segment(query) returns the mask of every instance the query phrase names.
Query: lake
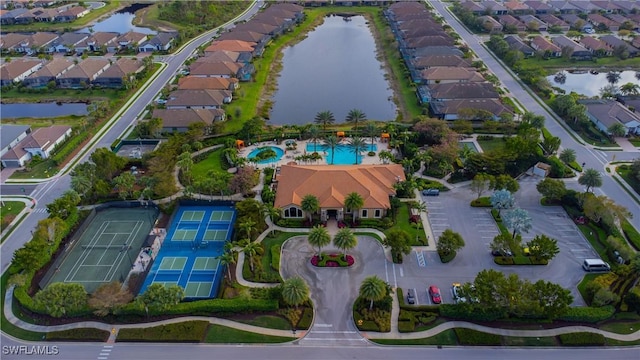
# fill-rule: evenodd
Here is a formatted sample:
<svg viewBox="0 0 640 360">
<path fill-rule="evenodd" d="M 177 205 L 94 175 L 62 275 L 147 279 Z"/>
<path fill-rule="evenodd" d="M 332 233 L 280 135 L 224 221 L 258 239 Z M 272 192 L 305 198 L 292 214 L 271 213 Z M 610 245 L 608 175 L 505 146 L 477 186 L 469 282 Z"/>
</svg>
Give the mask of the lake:
<svg viewBox="0 0 640 360">
<path fill-rule="evenodd" d="M 317 113 L 326 110 L 332 111 L 337 122 L 343 122 L 349 111 L 354 108 L 362 111 L 367 115 L 367 119 L 389 121 L 395 119 L 397 110 L 392 100 L 393 92 L 385 76 L 383 65 L 376 57 L 376 46 L 374 38 L 363 16 L 354 16 L 347 19 L 339 16 L 331 16 L 324 19 L 324 23 L 309 33 L 307 37 L 299 43 L 283 49 L 282 70 L 277 80 L 277 90 L 272 99 L 274 103 L 270 116 L 270 124 L 304 124 L 313 122 Z"/>
<path fill-rule="evenodd" d="M 563 71 L 566 77 L 563 83 L 556 81 L 555 75 L 549 76 L 547 78 L 551 85 L 565 90 L 567 94 L 573 91 L 579 94 L 591 97 L 600 95 L 600 89 L 610 84 L 609 83 L 606 78 L 607 72 L 595 73 L 586 72 L 582 73 L 572 73 L 568 71 Z M 620 75 L 620 80 L 615 84 L 618 86 L 631 82 L 631 83 L 640 84 L 640 80 L 635 77 L 636 73 L 635 71 L 622 71 Z"/>
<path fill-rule="evenodd" d="M 88 114 L 87 108 L 87 104 L 83 103 L 64 103 L 59 105 L 54 102 L 49 103 L 33 103 L 21 104 L 17 103 L 13 104 L 0 104 L 0 114 L 2 114 L 2 119 L 17 118 L 27 117 L 36 118 L 51 118 L 72 115 L 76 115 L 80 116 Z"/>
<path fill-rule="evenodd" d="M 122 9 L 108 17 L 78 31 L 81 33 L 87 33 L 91 32 L 90 28 L 92 28 L 94 32 L 116 32 L 121 34 L 129 31 L 133 31 L 146 34 L 156 34 L 157 32 L 151 29 L 142 27 L 135 26 L 132 24 L 135 17 L 135 12 L 151 4 L 133 4 Z"/>
</svg>

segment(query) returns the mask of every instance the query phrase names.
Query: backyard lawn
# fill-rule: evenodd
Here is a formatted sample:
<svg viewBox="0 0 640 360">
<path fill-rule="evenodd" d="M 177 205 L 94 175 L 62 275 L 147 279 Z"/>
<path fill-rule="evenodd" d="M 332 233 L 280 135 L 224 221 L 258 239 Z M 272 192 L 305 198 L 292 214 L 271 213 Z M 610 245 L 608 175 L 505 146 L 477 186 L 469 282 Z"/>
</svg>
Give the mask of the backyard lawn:
<svg viewBox="0 0 640 360">
<path fill-rule="evenodd" d="M 494 150 L 499 150 L 504 148 L 505 144 L 504 145 L 504 140 L 501 138 L 492 138 L 494 139 L 486 140 L 480 140 L 479 138 L 478 142 L 484 151 L 487 152 Z"/>
<path fill-rule="evenodd" d="M 210 170 L 221 173 L 225 171 L 223 165 L 223 154 L 224 148 L 219 148 L 209 153 L 209 155 L 203 160 L 194 164 L 192 168 L 192 175 L 194 179 L 205 178 Z"/>
</svg>

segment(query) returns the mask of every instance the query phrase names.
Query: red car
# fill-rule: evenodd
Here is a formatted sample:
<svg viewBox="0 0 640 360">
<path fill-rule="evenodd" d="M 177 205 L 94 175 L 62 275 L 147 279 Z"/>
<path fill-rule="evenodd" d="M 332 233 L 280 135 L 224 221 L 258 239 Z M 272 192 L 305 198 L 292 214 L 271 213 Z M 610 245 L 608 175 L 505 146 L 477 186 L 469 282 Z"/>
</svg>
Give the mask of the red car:
<svg viewBox="0 0 640 360">
<path fill-rule="evenodd" d="M 441 294 L 439 288 L 433 285 L 432 285 L 428 288 L 428 292 L 434 304 L 440 304 L 441 302 Z"/>
</svg>

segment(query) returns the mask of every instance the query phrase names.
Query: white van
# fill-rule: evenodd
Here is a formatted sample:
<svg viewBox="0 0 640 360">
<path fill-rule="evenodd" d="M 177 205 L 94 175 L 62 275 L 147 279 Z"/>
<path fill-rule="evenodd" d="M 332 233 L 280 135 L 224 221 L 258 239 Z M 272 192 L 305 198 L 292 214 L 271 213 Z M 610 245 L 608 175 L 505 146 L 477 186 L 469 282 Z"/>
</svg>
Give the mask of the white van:
<svg viewBox="0 0 640 360">
<path fill-rule="evenodd" d="M 610 265 L 607 263 L 600 259 L 585 259 L 582 265 L 583 269 L 588 272 L 604 271 L 605 272 L 610 271 Z"/>
</svg>

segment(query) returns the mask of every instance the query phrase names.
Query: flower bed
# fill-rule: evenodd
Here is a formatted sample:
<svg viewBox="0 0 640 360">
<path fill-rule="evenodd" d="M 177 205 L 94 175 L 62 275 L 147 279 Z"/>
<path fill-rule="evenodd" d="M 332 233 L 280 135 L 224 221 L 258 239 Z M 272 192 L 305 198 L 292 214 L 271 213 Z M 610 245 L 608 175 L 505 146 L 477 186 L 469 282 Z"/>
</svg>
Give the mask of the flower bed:
<svg viewBox="0 0 640 360">
<path fill-rule="evenodd" d="M 355 263 L 355 259 L 350 255 L 346 255 L 346 262 L 342 254 L 324 254 L 320 256 L 315 255 L 311 258 L 311 262 L 313 266 L 320 267 L 350 267 Z"/>
</svg>

